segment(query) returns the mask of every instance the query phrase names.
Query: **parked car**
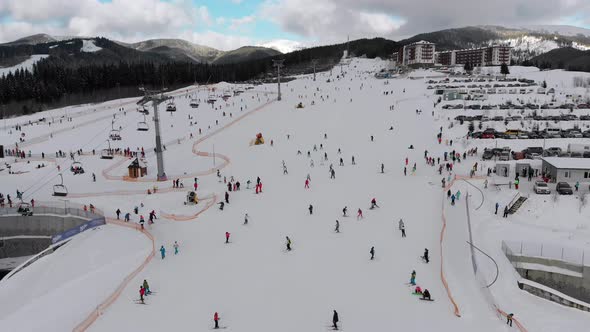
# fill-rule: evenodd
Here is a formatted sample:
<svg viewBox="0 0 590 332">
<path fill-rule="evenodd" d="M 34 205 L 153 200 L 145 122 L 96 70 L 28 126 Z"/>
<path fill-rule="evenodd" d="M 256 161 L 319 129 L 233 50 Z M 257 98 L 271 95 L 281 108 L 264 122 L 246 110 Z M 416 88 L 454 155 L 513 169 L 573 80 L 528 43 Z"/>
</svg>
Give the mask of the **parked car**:
<svg viewBox="0 0 590 332">
<path fill-rule="evenodd" d="M 534 192 L 537 194 L 550 194 L 550 190 L 547 184 L 543 181 L 536 181 L 534 184 Z"/>
<path fill-rule="evenodd" d="M 559 182 L 558 184 L 557 182 L 556 191 L 561 195 L 572 195 L 573 193 L 571 186 L 566 182 Z"/>
<path fill-rule="evenodd" d="M 562 149 L 558 147 L 551 147 L 545 150 L 545 154 L 548 156 L 559 156 L 559 155 L 562 151 Z"/>
<path fill-rule="evenodd" d="M 483 153 L 482 158 L 484 160 L 488 160 L 492 159 L 494 155 L 492 151 L 493 150 L 485 149 Z"/>
</svg>

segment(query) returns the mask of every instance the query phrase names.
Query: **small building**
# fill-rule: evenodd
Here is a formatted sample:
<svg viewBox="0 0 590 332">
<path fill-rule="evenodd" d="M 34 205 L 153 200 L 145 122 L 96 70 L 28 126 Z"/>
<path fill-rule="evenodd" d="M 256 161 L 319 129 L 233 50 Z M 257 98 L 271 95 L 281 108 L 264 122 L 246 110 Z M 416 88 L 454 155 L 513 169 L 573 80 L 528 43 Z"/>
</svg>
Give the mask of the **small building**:
<svg viewBox="0 0 590 332">
<path fill-rule="evenodd" d="M 590 182 L 590 158 L 578 158 L 556 157 L 544 157 L 542 160 L 542 175 L 547 178 L 552 182 L 562 182 L 560 181 L 569 182 Z"/>
<path fill-rule="evenodd" d="M 508 177 L 510 176 L 510 163 L 497 163 L 495 166 L 495 172 L 497 176 Z"/>
<path fill-rule="evenodd" d="M 147 164 L 143 161 L 138 158 L 135 158 L 128 167 L 128 173 L 130 178 L 135 178 L 142 177 L 147 175 Z"/>
</svg>

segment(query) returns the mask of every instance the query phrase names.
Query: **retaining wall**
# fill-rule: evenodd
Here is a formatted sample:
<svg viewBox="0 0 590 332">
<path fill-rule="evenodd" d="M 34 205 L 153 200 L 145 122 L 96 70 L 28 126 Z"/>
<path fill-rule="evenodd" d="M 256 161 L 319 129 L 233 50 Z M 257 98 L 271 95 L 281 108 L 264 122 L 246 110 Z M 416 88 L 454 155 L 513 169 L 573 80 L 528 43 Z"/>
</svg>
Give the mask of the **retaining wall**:
<svg viewBox="0 0 590 332">
<path fill-rule="evenodd" d="M 41 235 L 46 236 L 51 236 L 65 231 L 66 230 L 79 226 L 87 221 L 87 219 L 75 216 L 41 215 L 26 216 L 14 215 L 5 215 L 0 217 L 0 235 L 7 237 L 25 235 L 33 235 L 37 236 Z"/>
</svg>

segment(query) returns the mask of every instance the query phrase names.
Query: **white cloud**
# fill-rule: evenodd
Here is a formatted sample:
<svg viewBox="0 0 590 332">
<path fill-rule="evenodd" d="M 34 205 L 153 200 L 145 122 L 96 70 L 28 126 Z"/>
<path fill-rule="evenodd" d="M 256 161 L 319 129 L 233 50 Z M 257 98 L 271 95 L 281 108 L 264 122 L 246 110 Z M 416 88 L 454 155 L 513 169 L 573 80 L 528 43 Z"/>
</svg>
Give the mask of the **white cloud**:
<svg viewBox="0 0 590 332">
<path fill-rule="evenodd" d="M 196 44 L 203 45 L 226 51 L 235 49 L 247 45 L 256 45 L 255 41 L 249 37 L 245 36 L 224 34 L 209 30 L 204 32 L 198 32 L 186 31 L 180 34 L 179 38 L 192 42 Z"/>
<path fill-rule="evenodd" d="M 256 20 L 254 16 L 246 16 L 239 18 L 235 19 L 231 19 L 231 23 L 228 28 L 234 30 L 239 28 L 244 25 L 250 24 L 255 22 L 255 20 Z"/>
<path fill-rule="evenodd" d="M 257 46 L 267 47 L 268 48 L 272 48 L 279 51 L 283 53 L 287 53 L 307 47 L 302 43 L 297 41 L 282 39 L 278 39 L 274 40 L 257 44 Z"/>
</svg>

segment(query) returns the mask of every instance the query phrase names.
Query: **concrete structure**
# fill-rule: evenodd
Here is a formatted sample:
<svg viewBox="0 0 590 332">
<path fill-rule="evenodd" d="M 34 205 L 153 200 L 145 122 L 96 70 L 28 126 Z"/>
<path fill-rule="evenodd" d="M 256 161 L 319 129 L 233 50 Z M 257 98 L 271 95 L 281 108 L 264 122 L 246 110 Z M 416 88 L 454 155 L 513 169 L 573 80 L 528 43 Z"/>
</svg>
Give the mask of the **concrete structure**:
<svg viewBox="0 0 590 332">
<path fill-rule="evenodd" d="M 417 42 L 412 43 L 403 47 L 401 56 L 402 58 L 400 62 L 404 65 L 409 66 L 433 66 L 435 63 L 434 58 L 435 48 L 435 44 L 427 41 L 422 40 Z M 399 52 L 398 54 L 398 61 L 399 59 Z"/>
<path fill-rule="evenodd" d="M 542 160 L 542 176 L 549 178 L 551 182 L 562 182 L 560 181 L 569 182 L 590 182 L 590 158 L 543 157 Z"/>
<path fill-rule="evenodd" d="M 590 266 L 586 266 L 572 263 L 557 259 L 542 257 L 531 257 L 517 254 L 511 251 L 505 243 L 502 243 L 502 247 L 508 259 L 522 278 L 533 281 L 584 302 L 590 302 Z"/>
<path fill-rule="evenodd" d="M 448 51 L 438 52 L 436 55 L 437 63 L 448 66 L 459 65 L 463 65 L 468 62 L 475 67 L 482 66 L 498 66 L 504 63 L 509 65 L 511 60 L 511 47 L 509 46 L 493 45 L 493 46 L 478 48 Z"/>
</svg>

